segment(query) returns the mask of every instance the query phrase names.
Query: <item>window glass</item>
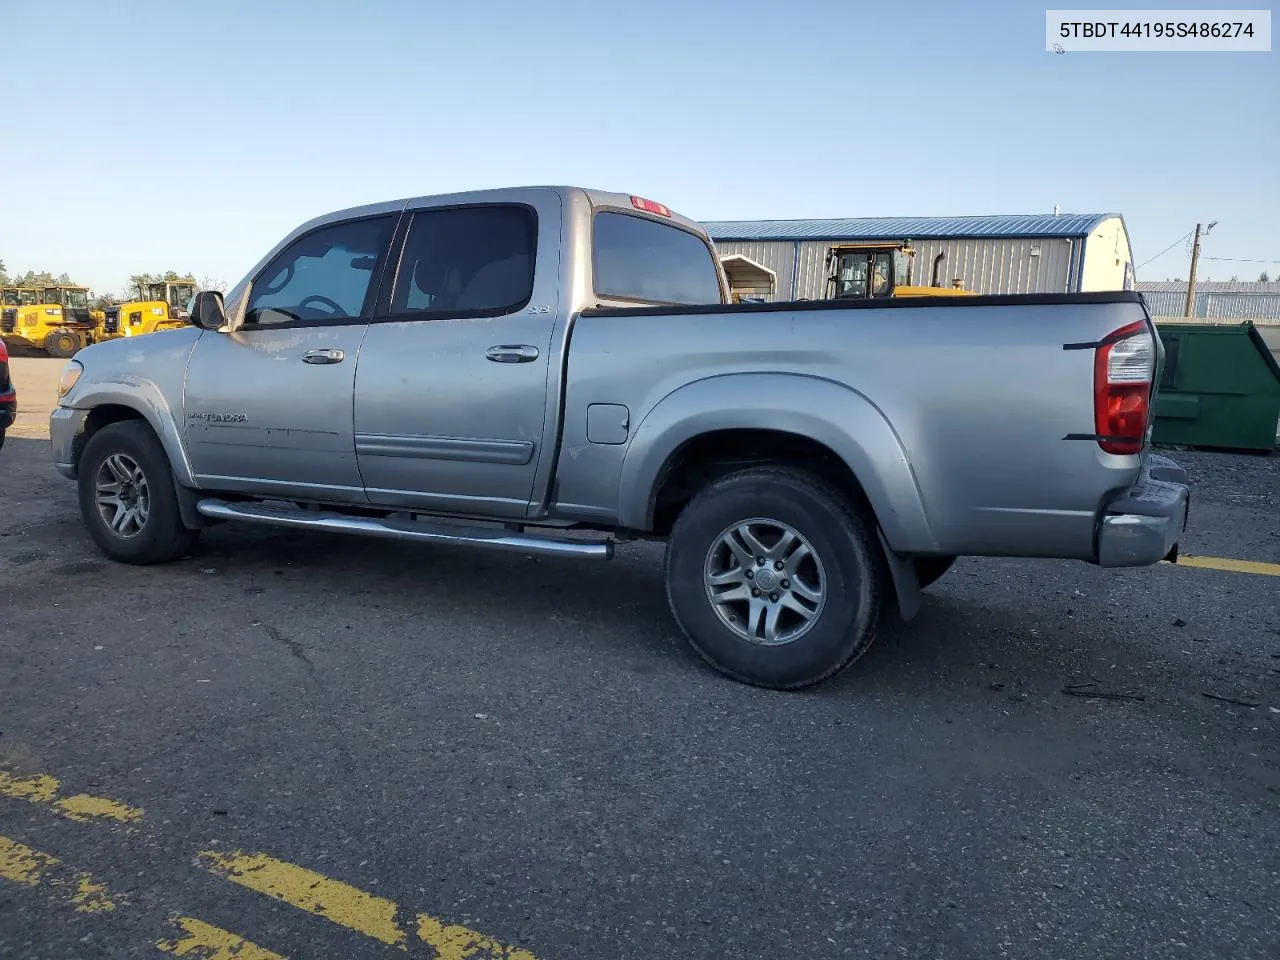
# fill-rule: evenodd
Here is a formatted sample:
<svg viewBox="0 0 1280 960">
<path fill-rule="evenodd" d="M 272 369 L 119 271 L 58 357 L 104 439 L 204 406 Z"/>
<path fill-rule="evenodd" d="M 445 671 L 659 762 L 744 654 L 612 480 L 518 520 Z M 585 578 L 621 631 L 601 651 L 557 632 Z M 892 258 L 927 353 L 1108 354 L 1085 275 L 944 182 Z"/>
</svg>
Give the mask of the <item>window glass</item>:
<svg viewBox="0 0 1280 960">
<path fill-rule="evenodd" d="M 372 283 L 386 250 L 395 218 L 388 216 L 335 224 L 307 234 L 285 248 L 262 272 L 254 282 L 245 322 L 263 326 L 298 320 L 315 322 L 360 317 L 366 313 L 373 290 Z"/>
<path fill-rule="evenodd" d="M 883 297 L 889 294 L 891 285 L 890 276 L 892 262 L 890 253 L 877 253 L 874 258 L 872 297 Z"/>
<path fill-rule="evenodd" d="M 527 303 L 532 296 L 536 247 L 536 215 L 529 209 L 516 206 L 478 206 L 415 212 L 406 241 L 390 311 L 394 314 L 421 312 L 454 316 L 495 316 L 515 311 Z"/>
<path fill-rule="evenodd" d="M 616 213 L 600 213 L 594 219 L 593 239 L 594 257 L 594 289 L 597 296 L 680 304 L 712 304 L 722 302 L 716 264 L 708 245 L 698 236 L 676 227 L 634 216 Z"/>
<path fill-rule="evenodd" d="M 169 285 L 169 297 L 168 301 L 169 305 L 178 310 L 185 310 L 188 304 L 194 295 L 194 285 L 187 283 L 177 283 Z"/>
<path fill-rule="evenodd" d="M 867 285 L 869 262 L 868 254 L 863 253 L 845 253 L 839 257 L 835 295 L 835 299 L 854 298 L 865 298 L 867 294 Z"/>
<path fill-rule="evenodd" d="M 86 309 L 88 305 L 87 291 L 78 289 L 64 291 L 64 303 L 66 307 L 74 309 Z"/>
</svg>

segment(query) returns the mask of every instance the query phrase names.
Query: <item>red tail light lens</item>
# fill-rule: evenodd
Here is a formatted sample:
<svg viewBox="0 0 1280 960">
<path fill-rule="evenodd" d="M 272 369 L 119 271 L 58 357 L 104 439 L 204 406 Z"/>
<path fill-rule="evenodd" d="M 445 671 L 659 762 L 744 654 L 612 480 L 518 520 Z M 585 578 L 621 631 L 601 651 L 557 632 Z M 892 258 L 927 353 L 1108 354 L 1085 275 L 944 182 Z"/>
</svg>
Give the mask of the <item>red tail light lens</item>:
<svg viewBox="0 0 1280 960">
<path fill-rule="evenodd" d="M 1156 352 L 1154 338 L 1145 322 L 1138 321 L 1111 333 L 1096 350 L 1094 374 L 1095 409 L 1095 430 L 1100 448 L 1105 452 L 1113 454 L 1135 454 L 1141 452 L 1150 418 Z"/>
<path fill-rule="evenodd" d="M 665 217 L 671 217 L 671 212 L 665 205 L 649 200 L 635 196 L 631 196 L 631 204 L 637 209 Z"/>
</svg>

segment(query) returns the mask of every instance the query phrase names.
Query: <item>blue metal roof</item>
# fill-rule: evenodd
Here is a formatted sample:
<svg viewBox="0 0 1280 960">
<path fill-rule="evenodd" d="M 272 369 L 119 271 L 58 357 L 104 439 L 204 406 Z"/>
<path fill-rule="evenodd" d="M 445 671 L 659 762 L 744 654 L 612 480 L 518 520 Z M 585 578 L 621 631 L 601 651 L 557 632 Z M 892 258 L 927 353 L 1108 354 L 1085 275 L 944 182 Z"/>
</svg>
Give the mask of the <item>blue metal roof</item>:
<svg viewBox="0 0 1280 960">
<path fill-rule="evenodd" d="M 964 238 L 1084 237 L 1105 220 L 1120 214 L 1047 214 L 938 217 L 904 217 L 702 222 L 713 241 L 867 240 Z"/>
</svg>

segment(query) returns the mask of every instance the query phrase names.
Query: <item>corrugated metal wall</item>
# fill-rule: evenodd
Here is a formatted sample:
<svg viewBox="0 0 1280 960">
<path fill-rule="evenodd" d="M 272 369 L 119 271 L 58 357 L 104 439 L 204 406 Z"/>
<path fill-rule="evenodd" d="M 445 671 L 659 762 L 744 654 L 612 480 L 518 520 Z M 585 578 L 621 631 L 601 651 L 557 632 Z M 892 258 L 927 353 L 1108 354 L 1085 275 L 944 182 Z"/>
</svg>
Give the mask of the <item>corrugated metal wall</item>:
<svg viewBox="0 0 1280 960">
<path fill-rule="evenodd" d="M 739 255 L 744 256 L 774 271 L 777 278 L 777 289 L 772 297 L 766 299 L 777 301 L 785 301 L 795 299 L 792 295 L 792 285 L 796 244 L 790 241 L 783 242 L 724 242 L 714 243 L 718 256 Z"/>
<path fill-rule="evenodd" d="M 1204 318 L 1280 319 L 1280 295 L 1268 294 L 1222 294 L 1197 292 L 1193 312 L 1194 316 Z M 1152 316 L 1181 316 L 1184 312 L 1186 296 L 1185 289 L 1181 292 L 1142 290 Z"/>
<path fill-rule="evenodd" d="M 1059 238 L 1041 239 L 956 239 L 915 241 L 913 245 L 917 251 L 913 272 L 913 284 L 929 285 L 935 256 L 941 251 L 947 254 L 938 274 L 940 283 L 949 287 L 953 278 L 963 278 L 965 289 L 988 294 L 1055 292 L 1066 291 L 1073 261 L 1072 241 Z M 820 299 L 827 295 L 826 253 L 837 241 L 800 241 L 796 289 L 791 289 L 797 243 L 790 241 L 728 241 L 715 243 L 720 255 L 737 254 L 749 257 L 775 271 L 778 277 L 778 289 L 773 300 Z"/>
</svg>

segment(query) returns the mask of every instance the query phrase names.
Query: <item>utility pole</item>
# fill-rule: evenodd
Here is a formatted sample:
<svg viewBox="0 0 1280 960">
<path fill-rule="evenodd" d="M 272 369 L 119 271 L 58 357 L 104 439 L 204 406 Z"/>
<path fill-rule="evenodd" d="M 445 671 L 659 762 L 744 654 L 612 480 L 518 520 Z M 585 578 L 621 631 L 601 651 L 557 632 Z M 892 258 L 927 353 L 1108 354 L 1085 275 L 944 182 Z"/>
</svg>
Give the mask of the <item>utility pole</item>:
<svg viewBox="0 0 1280 960">
<path fill-rule="evenodd" d="M 1195 288 L 1197 267 L 1200 251 L 1201 224 L 1197 223 L 1195 230 L 1195 235 L 1193 244 L 1187 292 L 1184 310 L 1184 316 L 1189 318 L 1193 316 L 1193 310 L 1195 302 Z"/>
<path fill-rule="evenodd" d="M 1184 317 L 1192 317 L 1195 303 L 1195 293 L 1196 275 L 1200 250 L 1200 242 L 1202 234 L 1202 225 L 1197 222 L 1193 245 L 1186 301 L 1184 311 Z M 1218 221 L 1210 222 L 1203 230 L 1203 236 L 1208 237 Z"/>
</svg>

